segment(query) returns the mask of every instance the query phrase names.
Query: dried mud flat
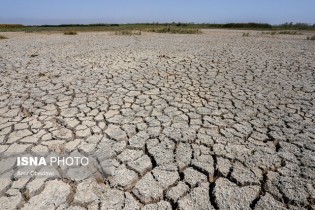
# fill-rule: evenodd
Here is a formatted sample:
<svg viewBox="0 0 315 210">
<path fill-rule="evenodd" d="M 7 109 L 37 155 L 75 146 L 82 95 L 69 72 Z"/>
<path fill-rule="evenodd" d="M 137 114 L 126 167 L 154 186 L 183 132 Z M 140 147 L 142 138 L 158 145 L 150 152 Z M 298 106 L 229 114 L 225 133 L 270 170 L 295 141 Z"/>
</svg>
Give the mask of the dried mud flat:
<svg viewBox="0 0 315 210">
<path fill-rule="evenodd" d="M 104 33 L 80 33 L 74 37 L 56 33 L 50 34 L 7 33 L 8 39 L 0 41 L 0 150 L 2 163 L 24 151 L 34 154 L 53 152 L 94 157 L 97 161 L 90 176 L 77 169 L 58 170 L 53 178 L 16 178 L 17 166 L 12 164 L 1 172 L 0 179 L 0 209 L 118 209 L 252 209 L 315 209 L 315 74 L 315 42 L 305 40 L 305 36 L 263 35 L 259 32 L 250 32 L 250 37 L 242 37 L 242 31 L 209 30 L 200 35 L 144 34 L 140 36 L 117 36 Z M 79 177 L 71 178 L 71 174 L 83 174 Z"/>
</svg>

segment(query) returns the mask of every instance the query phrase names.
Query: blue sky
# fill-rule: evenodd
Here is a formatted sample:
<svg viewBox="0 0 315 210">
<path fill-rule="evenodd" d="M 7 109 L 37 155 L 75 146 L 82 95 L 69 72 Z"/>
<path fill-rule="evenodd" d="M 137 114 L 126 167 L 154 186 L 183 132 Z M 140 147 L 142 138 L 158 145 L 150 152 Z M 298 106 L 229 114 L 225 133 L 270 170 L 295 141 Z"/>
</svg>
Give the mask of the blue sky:
<svg viewBox="0 0 315 210">
<path fill-rule="evenodd" d="M 123 23 L 146 22 L 174 22 L 216 23 L 239 22 L 261 22 L 275 24 L 286 22 L 298 22 L 315 23 L 315 0 L 211 0 L 0 0 L 0 23 L 44 24 L 87 23 Z"/>
</svg>

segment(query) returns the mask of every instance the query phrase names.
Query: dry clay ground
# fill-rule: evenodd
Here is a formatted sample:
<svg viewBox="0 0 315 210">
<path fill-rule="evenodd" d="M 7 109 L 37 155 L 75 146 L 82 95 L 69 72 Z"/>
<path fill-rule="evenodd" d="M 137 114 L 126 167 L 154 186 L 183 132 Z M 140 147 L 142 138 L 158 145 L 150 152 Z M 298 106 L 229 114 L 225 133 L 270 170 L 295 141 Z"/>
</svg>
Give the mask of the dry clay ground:
<svg viewBox="0 0 315 210">
<path fill-rule="evenodd" d="M 250 37 L 242 37 L 243 31 L 209 30 L 200 35 L 144 34 L 140 36 L 117 36 L 104 33 L 80 33 L 74 37 L 61 34 L 6 33 L 9 39 L 0 41 L 0 148 L 2 164 L 25 150 L 33 154 L 46 154 L 50 151 L 66 154 L 78 154 L 95 158 L 94 168 L 82 171 L 82 167 L 62 170 L 57 168 L 54 177 L 28 177 L 18 178 L 15 174 L 18 169 L 14 163 L 2 169 L 0 181 L 0 209 L 69 209 L 73 210 L 90 209 L 145 209 L 149 210 L 184 209 L 315 209 L 315 63 L 315 42 L 305 40 L 305 35 L 264 35 L 259 32 L 250 32 Z"/>
</svg>

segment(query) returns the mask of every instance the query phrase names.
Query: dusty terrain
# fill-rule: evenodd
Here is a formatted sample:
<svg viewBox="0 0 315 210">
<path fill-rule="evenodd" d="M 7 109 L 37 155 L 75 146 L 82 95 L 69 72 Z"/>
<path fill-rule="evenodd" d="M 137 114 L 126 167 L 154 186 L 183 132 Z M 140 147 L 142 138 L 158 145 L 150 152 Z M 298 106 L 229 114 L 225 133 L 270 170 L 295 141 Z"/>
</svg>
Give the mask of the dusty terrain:
<svg viewBox="0 0 315 210">
<path fill-rule="evenodd" d="M 117 36 L 104 33 L 80 33 L 75 36 L 68 36 L 58 33 L 47 34 L 25 33 L 5 33 L 9 39 L 0 40 L 0 163 L 0 209 L 70 209 L 74 210 L 89 209 L 145 209 L 149 210 L 184 209 L 315 209 L 315 42 L 305 40 L 305 35 L 264 35 L 259 32 L 250 32 L 250 36 L 242 37 L 243 31 L 209 30 L 200 35 L 144 34 L 140 36 Z M 34 154 L 47 154 L 51 151 L 62 154 L 79 154 L 97 160 L 87 169 L 57 169 L 54 177 L 16 177 L 17 167 L 12 161 L 24 151 Z"/>
</svg>

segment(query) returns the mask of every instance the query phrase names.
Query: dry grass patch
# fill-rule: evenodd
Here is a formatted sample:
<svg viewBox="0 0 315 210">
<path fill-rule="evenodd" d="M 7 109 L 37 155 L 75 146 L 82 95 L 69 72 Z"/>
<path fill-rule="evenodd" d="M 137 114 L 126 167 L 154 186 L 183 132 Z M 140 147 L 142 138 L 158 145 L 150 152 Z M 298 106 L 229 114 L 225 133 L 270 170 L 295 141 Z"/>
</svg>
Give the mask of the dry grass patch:
<svg viewBox="0 0 315 210">
<path fill-rule="evenodd" d="M 116 31 L 115 30 L 114 35 L 141 35 L 141 31 L 137 31 L 127 30 L 118 30 L 120 31 Z"/>
<path fill-rule="evenodd" d="M 66 31 L 65 30 L 64 35 L 77 35 L 77 32 L 75 31 Z"/>
<path fill-rule="evenodd" d="M 303 34 L 297 31 L 273 31 L 271 32 L 262 32 L 262 34 L 277 35 L 277 34 L 282 35 L 301 35 Z"/>
<path fill-rule="evenodd" d="M 311 40 L 314 41 L 315 39 L 315 35 L 311 36 L 309 36 L 308 35 L 307 40 Z"/>
<path fill-rule="evenodd" d="M 8 39 L 6 36 L 0 35 L 0 39 Z"/>
<path fill-rule="evenodd" d="M 202 32 L 198 29 L 190 28 L 182 28 L 174 27 L 166 26 L 168 27 L 155 28 L 147 29 L 148 32 L 163 33 L 180 34 L 199 34 Z"/>
<path fill-rule="evenodd" d="M 297 31 L 281 31 L 279 32 L 278 33 L 278 34 L 291 35 L 301 35 L 303 34 Z"/>
</svg>

